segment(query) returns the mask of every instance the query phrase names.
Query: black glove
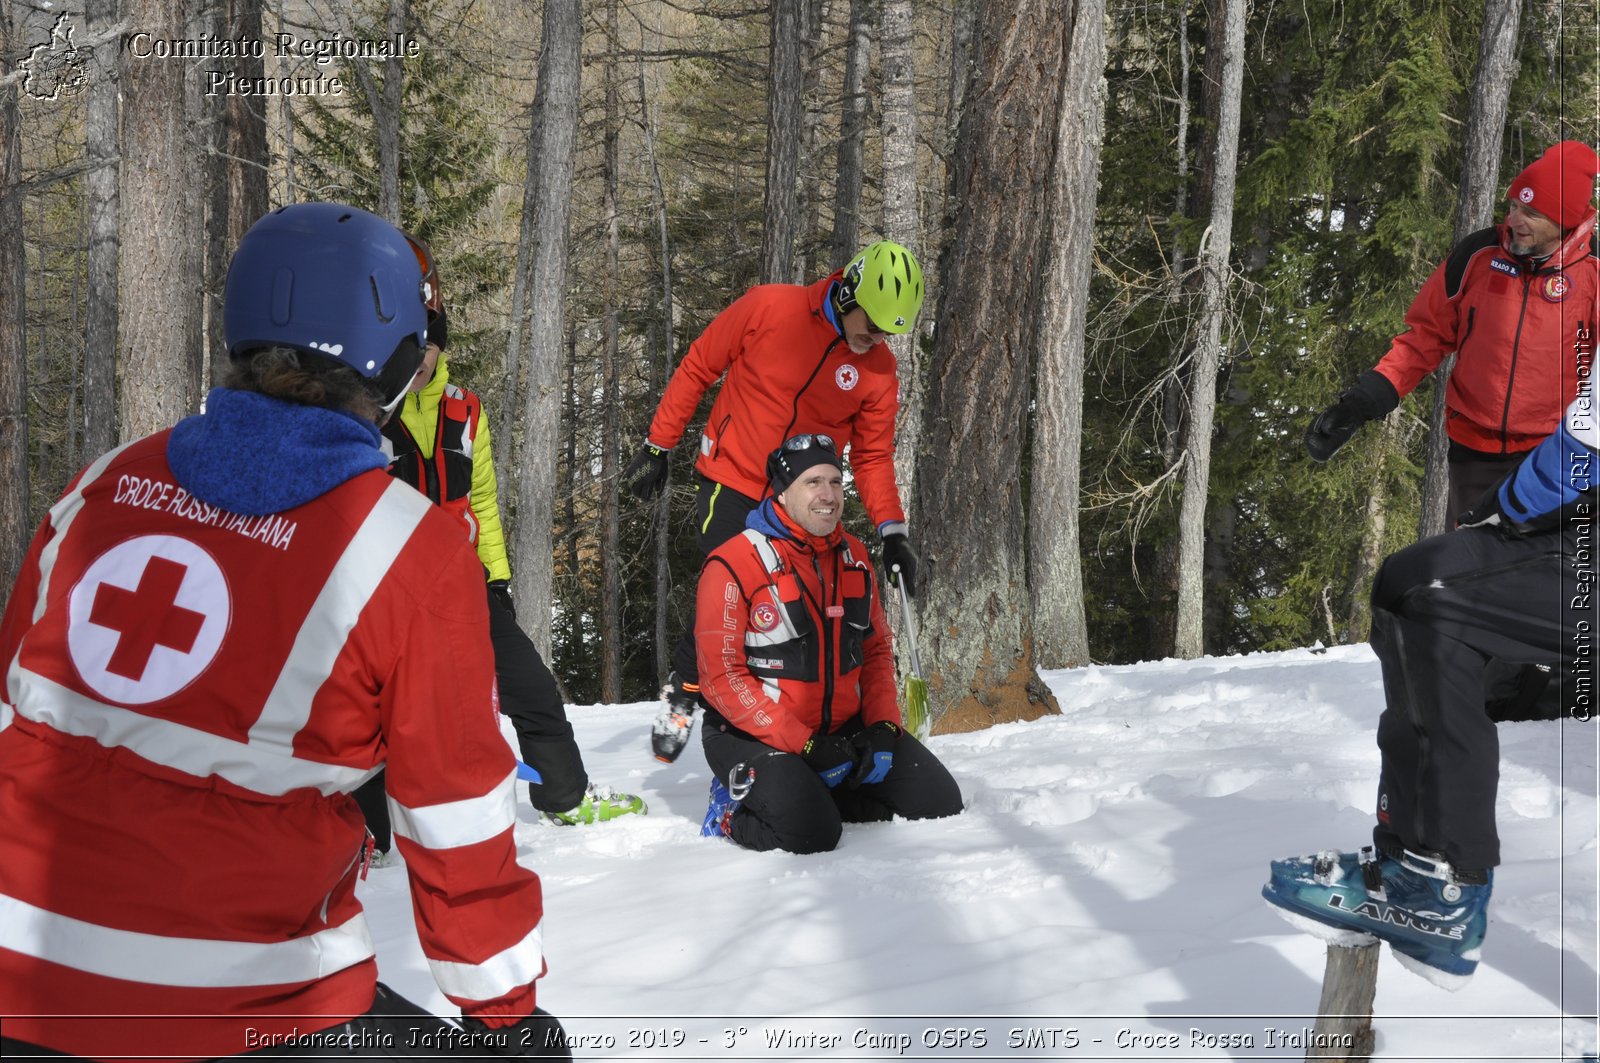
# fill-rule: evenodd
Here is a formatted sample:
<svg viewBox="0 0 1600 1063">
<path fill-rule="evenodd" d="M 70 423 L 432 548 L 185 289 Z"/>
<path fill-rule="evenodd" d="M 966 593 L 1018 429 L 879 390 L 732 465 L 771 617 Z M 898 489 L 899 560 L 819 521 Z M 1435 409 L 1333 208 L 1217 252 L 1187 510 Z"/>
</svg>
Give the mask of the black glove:
<svg viewBox="0 0 1600 1063">
<path fill-rule="evenodd" d="M 855 769 L 848 782 L 852 789 L 864 784 L 869 785 L 882 782 L 891 770 L 895 746 L 901 733 L 899 727 L 890 721 L 881 721 L 852 736 L 851 743 L 855 759 Z"/>
<path fill-rule="evenodd" d="M 490 596 L 494 599 L 515 619 L 516 613 L 509 586 L 509 580 L 493 580 L 488 582 L 487 586 Z"/>
<path fill-rule="evenodd" d="M 649 501 L 660 491 L 668 478 L 668 451 L 647 441 L 623 472 L 621 483 L 640 500 Z"/>
<path fill-rule="evenodd" d="M 1399 404 L 1399 394 L 1385 376 L 1373 370 L 1367 370 L 1361 374 L 1355 385 L 1341 393 L 1337 401 L 1314 420 L 1305 436 L 1305 446 L 1312 459 L 1319 463 L 1327 461 L 1348 442 L 1362 425 L 1385 416 Z"/>
<path fill-rule="evenodd" d="M 495 1057 L 571 1060 L 572 1056 L 565 1032 L 559 1020 L 540 1008 L 513 1026 L 490 1028 L 478 1019 L 467 1017 L 461 1019 L 465 1052 L 463 1058 L 490 1056 Z"/>
<path fill-rule="evenodd" d="M 827 786 L 832 789 L 847 778 L 855 768 L 855 751 L 851 741 L 841 735 L 817 733 L 808 739 L 801 753 L 802 759 L 817 772 Z"/>
<path fill-rule="evenodd" d="M 890 582 L 897 583 L 903 577 L 907 596 L 915 597 L 915 578 L 918 561 L 909 544 L 907 536 L 904 532 L 892 532 L 882 537 L 882 560 Z"/>
</svg>

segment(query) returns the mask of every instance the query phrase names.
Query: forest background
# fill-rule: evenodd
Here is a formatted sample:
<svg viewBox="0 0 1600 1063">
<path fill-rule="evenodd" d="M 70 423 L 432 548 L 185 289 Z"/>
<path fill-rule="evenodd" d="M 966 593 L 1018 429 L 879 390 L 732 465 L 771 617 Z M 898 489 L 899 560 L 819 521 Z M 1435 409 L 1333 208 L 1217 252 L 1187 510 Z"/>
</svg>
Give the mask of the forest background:
<svg viewBox="0 0 1600 1063">
<path fill-rule="evenodd" d="M 219 295 L 231 246 L 267 209 L 308 198 L 349 202 L 383 214 L 433 244 L 451 315 L 451 378 L 483 395 L 491 421 L 520 614 L 574 703 L 651 697 L 693 596 L 692 467 L 699 422 L 676 450 L 665 497 L 642 504 L 617 488 L 672 367 L 711 317 L 752 283 L 817 279 L 879 236 L 908 244 L 924 263 L 931 292 L 915 334 L 895 341 L 902 391 L 898 467 L 924 572 L 916 606 L 936 718 L 949 730 L 1053 709 L 1037 669 L 1365 640 L 1367 590 L 1380 557 L 1443 523 L 1436 381 L 1321 467 L 1301 447 L 1308 421 L 1384 351 L 1416 289 L 1458 236 L 1499 219 L 1507 180 L 1557 139 L 1600 140 L 1600 20 L 1596 0 L 1209 0 L 1018 0 L 1007 5 L 896 0 L 546 0 L 545 4 L 472 0 L 0 0 L 0 585 L 10 586 L 35 526 L 78 469 L 102 451 L 195 412 L 221 367 Z M 279 53 L 284 33 L 300 42 L 415 40 L 414 57 L 366 59 Z M 220 42 L 263 42 L 262 56 L 231 54 Z M 872 540 L 854 501 L 846 525 Z"/>
</svg>

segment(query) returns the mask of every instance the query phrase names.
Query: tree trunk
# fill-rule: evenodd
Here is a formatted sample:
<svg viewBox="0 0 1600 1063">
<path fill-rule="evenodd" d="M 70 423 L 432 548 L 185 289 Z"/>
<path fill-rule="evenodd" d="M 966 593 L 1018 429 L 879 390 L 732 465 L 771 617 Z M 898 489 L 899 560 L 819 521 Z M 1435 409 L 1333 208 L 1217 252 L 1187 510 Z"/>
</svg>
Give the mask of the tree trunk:
<svg viewBox="0 0 1600 1063">
<path fill-rule="evenodd" d="M 520 420 L 523 443 L 516 471 L 517 494 L 514 593 L 517 600 L 529 603 L 526 625 L 540 652 L 549 658 L 551 646 L 552 561 L 550 536 L 559 413 L 560 352 L 564 334 L 566 273 L 581 68 L 581 0 L 546 0 L 528 166 L 538 174 L 532 185 L 532 226 L 523 226 L 531 238 L 519 248 L 519 262 L 531 262 L 528 298 L 533 313 L 527 341 L 527 384 Z"/>
<path fill-rule="evenodd" d="M 32 533 L 30 507 L 25 314 L 25 258 L 18 80 L 7 80 L 14 57 L 22 56 L 21 6 L 0 0 L 0 586 L 10 590 L 23 563 Z"/>
<path fill-rule="evenodd" d="M 111 449 L 117 441 L 117 402 L 115 385 L 118 319 L 119 196 L 117 51 L 108 46 L 94 48 L 86 106 L 86 151 L 91 167 L 85 179 L 85 205 L 89 233 L 86 258 L 87 282 L 82 406 L 84 459 L 89 460 Z M 112 27 L 118 16 L 118 0 L 89 0 L 85 9 L 87 34 L 93 37 Z"/>
<path fill-rule="evenodd" d="M 1518 69 L 1517 50 L 1522 0 L 1486 0 L 1478 66 L 1472 83 L 1465 130 L 1465 150 L 1453 228 L 1453 241 L 1459 241 L 1467 235 L 1492 223 L 1505 125 L 1511 87 Z M 1456 514 L 1448 513 L 1448 438 L 1445 427 L 1445 392 L 1455 360 L 1453 353 L 1433 374 L 1433 394 L 1418 535 L 1419 539 L 1450 530 Z"/>
<path fill-rule="evenodd" d="M 795 272 L 794 252 L 799 210 L 797 186 L 802 129 L 801 0 L 774 0 L 770 8 L 770 60 L 768 90 L 767 160 L 760 282 L 793 283 L 800 279 Z"/>
<path fill-rule="evenodd" d="M 1075 667 L 1090 662 L 1079 541 L 1079 501 L 1087 306 L 1089 298 L 1100 153 L 1104 137 L 1105 65 L 1104 0 L 1079 0 L 1072 26 L 1050 189 L 1050 244 L 1047 252 L 1035 393 L 1029 511 L 1029 570 L 1037 662 L 1043 667 Z"/>
<path fill-rule="evenodd" d="M 601 372 L 604 401 L 601 412 L 599 499 L 601 590 L 600 615 L 601 675 L 600 701 L 611 705 L 620 702 L 623 640 L 621 609 L 622 594 L 618 486 L 618 306 L 621 300 L 618 147 L 620 131 L 617 48 L 611 48 L 604 65 L 605 124 L 603 136 L 603 204 L 606 238 L 605 264 L 606 306 Z M 618 0 L 606 0 L 607 37 L 615 43 L 618 39 Z"/>
<path fill-rule="evenodd" d="M 669 223 L 664 188 L 656 154 L 656 131 L 648 94 L 644 90 L 643 60 L 641 55 L 640 82 L 645 144 L 651 175 L 653 204 L 660 240 L 661 300 L 661 345 L 650 362 L 649 395 L 660 394 L 673 369 L 675 352 L 673 277 Z M 654 566 L 655 610 L 653 628 L 653 644 L 655 648 L 654 673 L 658 684 L 664 686 L 671 668 L 672 647 L 668 630 L 668 609 L 670 588 L 671 484 L 670 473 L 654 503 Z"/>
<path fill-rule="evenodd" d="M 926 575 L 917 600 L 932 719 L 939 730 L 966 730 L 1060 710 L 1035 671 L 1019 486 L 1037 314 L 1031 298 L 1044 263 L 1044 243 L 1037 220 L 1046 210 L 1056 123 L 1037 116 L 1054 116 L 1059 106 L 1071 5 L 1065 0 L 1023 0 L 1011 5 L 982 5 L 975 35 L 973 72 L 958 135 L 951 179 L 951 201 L 957 207 L 949 251 L 941 261 L 940 301 L 912 510 L 913 527 L 921 529 Z"/>
<path fill-rule="evenodd" d="M 1216 387 L 1222 349 L 1222 325 L 1226 307 L 1241 104 L 1246 0 L 1214 0 L 1223 10 L 1207 36 L 1222 55 L 1214 151 L 1206 168 L 1209 178 L 1210 222 L 1200 248 L 1198 262 L 1202 272 L 1201 332 L 1194 354 L 1184 466 L 1184 487 L 1179 518 L 1178 592 L 1175 655 L 1192 659 L 1204 653 L 1203 593 L 1205 512 L 1209 487 L 1211 440 L 1216 402 Z"/>
<path fill-rule="evenodd" d="M 125 53 L 122 68 L 121 234 L 119 375 L 122 438 L 131 440 L 169 426 L 195 409 L 199 382 L 192 357 L 198 335 L 200 227 L 189 219 L 191 181 L 195 172 L 187 134 L 184 83 L 189 64 L 181 61 L 138 61 Z M 185 31 L 181 5 L 159 0 L 128 0 L 128 22 L 159 40 L 182 40 Z"/>
<path fill-rule="evenodd" d="M 871 22 L 876 0 L 851 0 L 847 34 L 845 76 L 842 97 L 840 141 L 838 155 L 830 263 L 835 267 L 847 261 L 857 249 L 860 203 L 864 172 L 863 160 L 868 103 L 865 91 L 871 39 Z"/>
<path fill-rule="evenodd" d="M 917 136 L 914 61 L 914 16 L 911 0 L 881 0 L 882 134 L 884 165 L 883 190 L 883 232 L 886 238 L 902 243 L 918 253 L 921 241 L 917 177 Z M 889 340 L 897 361 L 901 395 L 896 435 L 896 476 L 906 497 L 914 491 L 917 452 L 920 446 L 925 384 L 916 331 Z"/>
</svg>

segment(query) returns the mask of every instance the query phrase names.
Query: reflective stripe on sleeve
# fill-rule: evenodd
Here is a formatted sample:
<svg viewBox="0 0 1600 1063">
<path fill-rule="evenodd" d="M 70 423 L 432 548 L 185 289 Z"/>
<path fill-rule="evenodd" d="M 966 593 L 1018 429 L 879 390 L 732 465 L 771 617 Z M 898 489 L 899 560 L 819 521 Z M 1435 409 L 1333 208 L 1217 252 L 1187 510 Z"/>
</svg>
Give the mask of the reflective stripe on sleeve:
<svg viewBox="0 0 1600 1063">
<path fill-rule="evenodd" d="M 542 934 L 540 926 L 536 925 L 523 939 L 505 950 L 477 964 L 428 959 L 431 971 L 440 989 L 447 995 L 457 1000 L 474 1001 L 494 1000 L 534 981 L 543 973 Z"/>
<path fill-rule="evenodd" d="M 512 771 L 488 793 L 480 797 L 416 808 L 408 807 L 389 797 L 393 832 L 429 849 L 445 850 L 486 841 L 514 828 L 516 821 L 516 772 Z"/>
</svg>

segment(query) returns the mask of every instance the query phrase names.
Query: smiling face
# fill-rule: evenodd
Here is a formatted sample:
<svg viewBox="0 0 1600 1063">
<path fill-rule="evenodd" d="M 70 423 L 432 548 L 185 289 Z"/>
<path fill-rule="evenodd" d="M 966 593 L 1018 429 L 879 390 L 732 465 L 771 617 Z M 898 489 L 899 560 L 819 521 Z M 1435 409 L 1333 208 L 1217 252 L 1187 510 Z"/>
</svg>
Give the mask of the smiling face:
<svg viewBox="0 0 1600 1063">
<path fill-rule="evenodd" d="M 1556 221 L 1512 199 L 1506 216 L 1505 224 L 1509 233 L 1508 250 L 1515 255 L 1542 258 L 1554 253 L 1561 241 L 1562 231 Z"/>
<path fill-rule="evenodd" d="M 839 319 L 844 338 L 853 353 L 860 355 L 867 353 L 873 346 L 887 337 L 889 333 L 878 330 L 864 310 L 859 305 L 846 313 Z"/>
<path fill-rule="evenodd" d="M 810 534 L 822 538 L 831 534 L 842 518 L 843 498 L 842 475 L 841 470 L 830 463 L 823 462 L 813 466 L 804 472 L 778 496 L 778 502 L 795 521 Z"/>
</svg>

